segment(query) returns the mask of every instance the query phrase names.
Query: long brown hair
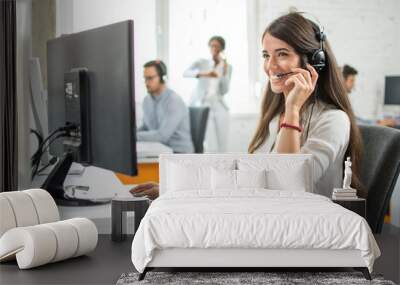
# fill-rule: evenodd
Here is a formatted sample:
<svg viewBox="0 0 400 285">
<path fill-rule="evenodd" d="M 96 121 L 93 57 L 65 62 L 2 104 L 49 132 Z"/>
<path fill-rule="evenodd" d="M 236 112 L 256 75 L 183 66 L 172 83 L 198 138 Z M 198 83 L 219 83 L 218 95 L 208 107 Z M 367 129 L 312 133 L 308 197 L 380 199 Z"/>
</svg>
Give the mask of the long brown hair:
<svg viewBox="0 0 400 285">
<path fill-rule="evenodd" d="M 319 72 L 318 85 L 318 99 L 343 111 L 347 114 L 350 120 L 350 140 L 345 157 L 350 156 L 352 161 L 352 186 L 361 191 L 361 196 L 364 196 L 362 185 L 359 178 L 360 162 L 362 150 L 362 142 L 360 132 L 357 126 L 354 114 L 337 63 L 330 46 L 329 42 L 325 39 L 324 44 L 325 59 L 326 64 L 322 71 Z M 262 40 L 267 33 L 285 42 L 292 47 L 302 59 L 306 58 L 316 50 L 320 48 L 320 43 L 317 37 L 320 27 L 297 12 L 287 14 L 278 18 L 269 25 L 263 33 Z M 273 92 L 269 82 L 266 91 L 262 101 L 261 111 L 261 115 L 256 132 L 249 146 L 248 153 L 252 153 L 261 146 L 269 135 L 269 122 L 276 116 L 284 111 L 284 96 Z M 310 104 L 311 100 L 315 100 L 315 96 L 310 96 L 305 105 Z"/>
</svg>

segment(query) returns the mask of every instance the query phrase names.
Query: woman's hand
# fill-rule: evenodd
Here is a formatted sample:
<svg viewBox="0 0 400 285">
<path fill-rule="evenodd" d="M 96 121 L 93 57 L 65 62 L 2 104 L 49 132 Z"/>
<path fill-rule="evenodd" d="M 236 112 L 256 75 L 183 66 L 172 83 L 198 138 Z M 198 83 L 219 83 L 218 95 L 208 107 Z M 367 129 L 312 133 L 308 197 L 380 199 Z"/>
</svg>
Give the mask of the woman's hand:
<svg viewBox="0 0 400 285">
<path fill-rule="evenodd" d="M 301 108 L 306 101 L 311 95 L 315 89 L 316 83 L 318 78 L 318 74 L 316 70 L 309 64 L 307 64 L 307 70 L 300 68 L 293 68 L 291 71 L 295 73 L 286 80 L 285 85 L 294 85 L 290 91 L 287 96 L 285 104 L 285 109 L 296 112 L 300 112 Z"/>
<path fill-rule="evenodd" d="M 140 184 L 128 191 L 134 196 L 137 197 L 141 197 L 146 196 L 150 199 L 152 200 L 156 199 L 159 195 L 159 184 L 153 182 L 150 182 L 146 183 Z"/>
</svg>

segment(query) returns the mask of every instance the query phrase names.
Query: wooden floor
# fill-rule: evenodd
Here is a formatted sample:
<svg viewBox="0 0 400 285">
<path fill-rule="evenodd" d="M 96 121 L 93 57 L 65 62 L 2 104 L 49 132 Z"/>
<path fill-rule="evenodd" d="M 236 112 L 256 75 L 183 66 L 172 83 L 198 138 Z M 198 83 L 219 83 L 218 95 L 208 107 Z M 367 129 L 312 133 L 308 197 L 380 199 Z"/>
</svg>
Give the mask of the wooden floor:
<svg viewBox="0 0 400 285">
<path fill-rule="evenodd" d="M 19 284 L 115 284 L 121 274 L 125 272 L 133 272 L 134 268 L 131 262 L 130 255 L 130 251 L 132 238 L 120 243 L 112 242 L 109 235 L 100 235 L 98 245 L 95 251 L 88 255 L 28 270 L 19 270 L 15 262 L 9 262 L 0 265 L 0 285 Z M 386 279 L 391 280 L 396 283 L 400 283 L 400 228 L 394 227 L 386 224 L 382 234 L 375 236 L 383 255 L 375 263 L 374 272 L 383 274 Z"/>
</svg>

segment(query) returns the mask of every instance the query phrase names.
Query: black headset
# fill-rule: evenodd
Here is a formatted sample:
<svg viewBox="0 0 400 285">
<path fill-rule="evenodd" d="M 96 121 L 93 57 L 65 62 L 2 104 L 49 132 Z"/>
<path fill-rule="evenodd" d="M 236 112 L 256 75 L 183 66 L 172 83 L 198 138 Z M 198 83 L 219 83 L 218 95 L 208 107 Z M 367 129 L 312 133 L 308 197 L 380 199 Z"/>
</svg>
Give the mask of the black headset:
<svg viewBox="0 0 400 285">
<path fill-rule="evenodd" d="M 322 70 L 323 70 L 326 65 L 326 58 L 324 48 L 324 42 L 326 39 L 326 37 L 324 33 L 324 29 L 319 26 L 312 21 L 308 19 L 309 20 L 311 24 L 317 39 L 318 40 L 320 44 L 319 48 L 312 53 L 313 54 L 308 55 L 308 58 L 310 65 L 314 67 L 319 74 Z M 306 131 L 306 141 L 308 137 L 310 124 L 315 104 L 317 100 L 318 90 L 318 82 L 315 88 L 314 102 L 312 104 L 310 115 L 308 119 L 308 121 Z"/>
<path fill-rule="evenodd" d="M 165 83 L 167 75 L 167 68 L 164 62 L 160 60 L 155 60 L 155 66 L 160 77 L 160 81 L 161 83 Z"/>
<path fill-rule="evenodd" d="M 162 60 L 156 59 L 158 60 L 153 60 L 148 62 L 143 65 L 144 68 L 151 67 L 155 67 L 158 75 L 160 77 L 160 81 L 161 83 L 165 83 L 167 75 L 167 68 L 165 64 Z"/>
<path fill-rule="evenodd" d="M 326 65 L 326 58 L 324 48 L 324 42 L 326 39 L 326 37 L 324 33 L 324 29 L 320 27 L 316 24 L 313 21 L 309 20 L 315 33 L 316 37 L 320 44 L 320 47 L 311 54 L 308 57 L 308 58 L 310 65 L 314 67 L 318 73 L 323 70 L 323 69 Z"/>
</svg>

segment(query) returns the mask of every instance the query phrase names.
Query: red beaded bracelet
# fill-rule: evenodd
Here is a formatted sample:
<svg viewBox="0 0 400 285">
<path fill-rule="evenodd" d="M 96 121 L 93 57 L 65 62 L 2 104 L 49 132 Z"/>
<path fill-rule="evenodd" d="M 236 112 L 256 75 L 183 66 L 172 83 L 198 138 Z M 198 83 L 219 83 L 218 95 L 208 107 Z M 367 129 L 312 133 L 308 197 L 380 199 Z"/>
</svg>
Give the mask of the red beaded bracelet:
<svg viewBox="0 0 400 285">
<path fill-rule="evenodd" d="M 285 123 L 281 123 L 280 128 L 289 128 L 294 129 L 300 132 L 302 132 L 302 128 L 298 126 L 293 125 Z"/>
</svg>

